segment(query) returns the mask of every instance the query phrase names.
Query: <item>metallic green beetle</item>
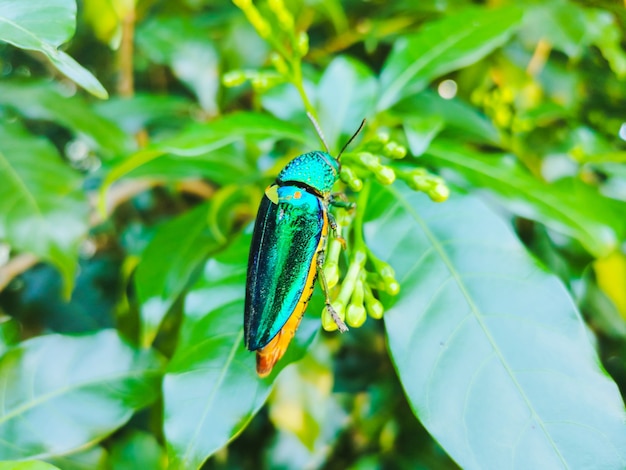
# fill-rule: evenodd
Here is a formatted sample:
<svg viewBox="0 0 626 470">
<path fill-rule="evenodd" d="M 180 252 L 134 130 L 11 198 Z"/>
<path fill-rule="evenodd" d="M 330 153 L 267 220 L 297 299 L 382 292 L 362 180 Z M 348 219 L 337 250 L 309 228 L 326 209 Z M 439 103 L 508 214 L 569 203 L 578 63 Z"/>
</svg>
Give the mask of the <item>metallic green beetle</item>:
<svg viewBox="0 0 626 470">
<path fill-rule="evenodd" d="M 341 331 L 347 331 L 347 327 L 331 307 L 328 291 L 321 267 L 328 234 L 329 218 L 328 205 L 336 203 L 331 196 L 332 188 L 339 178 L 340 168 L 339 158 L 343 151 L 362 129 L 364 121 L 354 135 L 350 138 L 335 160 L 327 151 L 315 151 L 303 154 L 290 161 L 279 174 L 275 183 L 266 189 L 257 214 L 252 240 L 248 264 L 244 318 L 245 343 L 248 349 L 257 352 L 257 374 L 262 377 L 267 376 L 286 350 L 298 327 L 314 288 L 315 279 L 319 273 L 326 298 L 326 305 Z M 327 148 L 316 122 L 312 119 L 317 131 Z"/>
</svg>

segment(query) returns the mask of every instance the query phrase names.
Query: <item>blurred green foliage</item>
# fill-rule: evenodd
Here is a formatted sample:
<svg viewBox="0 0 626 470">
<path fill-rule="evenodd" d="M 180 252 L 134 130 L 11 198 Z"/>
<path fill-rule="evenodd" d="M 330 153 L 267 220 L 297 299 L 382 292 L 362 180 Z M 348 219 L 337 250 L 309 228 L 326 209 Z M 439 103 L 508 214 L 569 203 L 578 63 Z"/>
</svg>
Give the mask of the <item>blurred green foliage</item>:
<svg viewBox="0 0 626 470">
<path fill-rule="evenodd" d="M 155 469 L 294 468 L 345 469 L 626 468 L 626 425 L 623 398 L 626 391 L 626 11 L 621 1 L 317 1 L 105 0 L 0 0 L 0 371 L 0 469 Z M 243 347 L 243 305 L 251 223 L 264 189 L 289 159 L 320 146 L 305 111 L 317 116 L 334 155 L 365 117 L 368 121 L 362 136 L 344 153 L 341 190 L 358 203 L 356 211 L 336 214 L 348 245 L 330 260 L 340 280 L 332 295 L 377 313 L 381 301 L 384 321 L 371 319 L 344 335 L 320 331 L 321 294 L 316 292 L 290 349 L 267 380 L 255 376 L 254 355 Z M 345 279 L 358 257 L 357 278 Z"/>
</svg>

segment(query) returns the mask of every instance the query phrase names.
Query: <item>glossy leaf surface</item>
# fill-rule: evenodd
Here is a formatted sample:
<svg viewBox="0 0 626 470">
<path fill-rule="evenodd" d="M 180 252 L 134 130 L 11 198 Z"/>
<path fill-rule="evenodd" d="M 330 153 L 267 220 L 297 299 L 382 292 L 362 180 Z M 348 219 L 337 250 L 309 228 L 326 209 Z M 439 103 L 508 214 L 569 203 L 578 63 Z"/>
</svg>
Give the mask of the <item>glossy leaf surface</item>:
<svg viewBox="0 0 626 470">
<path fill-rule="evenodd" d="M 96 334 L 81 336 L 48 335 L 32 339 L 10 349 L 0 360 L 0 401 L 3 405 L 0 411 L 0 459 L 42 458 L 69 453 L 102 439 L 127 421 L 137 409 L 144 407 L 155 399 L 160 373 L 160 364 L 153 355 L 145 351 L 137 351 L 124 343 L 113 330 L 104 330 Z"/>
<path fill-rule="evenodd" d="M 255 367 L 255 355 L 244 347 L 242 323 L 245 289 L 246 261 L 250 237 L 241 237 L 225 252 L 207 262 L 203 274 L 186 298 L 184 319 L 179 345 L 175 355 L 168 366 L 164 380 L 165 432 L 170 465 L 174 468 L 195 470 L 212 454 L 241 432 L 267 399 L 273 380 L 282 368 L 303 354 L 303 350 L 319 327 L 319 321 L 304 319 L 292 344 L 269 378 L 262 380 L 257 377 Z"/>
<path fill-rule="evenodd" d="M 385 316 L 389 349 L 400 379 L 415 413 L 429 431 L 463 468 L 621 468 L 626 461 L 626 431 L 624 405 L 615 384 L 598 365 L 598 360 L 580 316 L 560 281 L 531 258 L 508 227 L 477 198 L 455 194 L 446 204 L 437 205 L 410 190 L 378 187 L 371 205 L 373 220 L 366 225 L 366 236 L 373 250 L 395 267 L 402 291 Z"/>
<path fill-rule="evenodd" d="M 614 249 L 619 238 L 624 232 L 624 219 L 618 215 L 626 208 L 626 204 L 603 197 L 592 188 L 577 180 L 550 185 L 539 180 L 522 167 L 513 157 L 505 155 L 485 155 L 459 146 L 442 143 L 432 145 L 424 159 L 441 167 L 451 169 L 463 179 L 476 187 L 491 190 L 509 210 L 524 217 L 540 221 L 553 229 L 573 237 L 580 241 L 594 255 L 606 255 Z M 585 201 L 595 201 L 591 205 Z"/>
<path fill-rule="evenodd" d="M 100 98 L 108 98 L 108 93 L 96 78 L 66 53 L 58 49 L 60 45 L 70 39 L 75 30 L 76 12 L 76 0 L 35 0 L 26 2 L 19 0 L 0 0 L 0 40 L 21 48 L 40 52 L 44 54 L 56 68 L 91 93 Z"/>
</svg>

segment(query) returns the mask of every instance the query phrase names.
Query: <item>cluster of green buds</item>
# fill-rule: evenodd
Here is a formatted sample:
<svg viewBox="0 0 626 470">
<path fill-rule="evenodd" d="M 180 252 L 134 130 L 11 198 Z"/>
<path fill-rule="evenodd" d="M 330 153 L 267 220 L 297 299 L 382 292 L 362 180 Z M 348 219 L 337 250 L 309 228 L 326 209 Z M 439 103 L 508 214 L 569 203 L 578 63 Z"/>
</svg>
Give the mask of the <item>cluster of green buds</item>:
<svg viewBox="0 0 626 470">
<path fill-rule="evenodd" d="M 400 287 L 392 267 L 387 263 L 375 256 L 365 243 L 363 236 L 363 215 L 366 209 L 370 186 L 369 180 L 373 178 L 382 184 L 388 185 L 393 183 L 397 178 L 402 179 L 412 189 L 426 193 L 433 201 L 440 202 L 448 198 L 449 190 L 442 178 L 428 172 L 422 168 L 412 168 L 398 167 L 397 162 L 407 157 L 407 148 L 393 140 L 387 132 L 378 132 L 374 138 L 359 146 L 355 151 L 342 154 L 341 180 L 358 194 L 357 211 L 338 209 L 335 214 L 336 228 L 334 236 L 329 239 L 324 268 L 324 273 L 330 290 L 334 289 L 332 305 L 339 317 L 351 327 L 360 327 L 368 316 L 380 320 L 384 311 L 383 304 L 374 296 L 374 291 L 394 296 L 399 293 Z M 346 275 L 339 285 L 340 270 L 339 266 L 341 251 L 345 245 L 344 236 L 352 241 L 348 256 Z M 339 329 L 329 311 L 325 308 L 322 314 L 322 327 L 329 332 Z M 348 231 L 352 236 L 348 237 Z"/>
<path fill-rule="evenodd" d="M 233 0 L 234 4 L 240 8 L 261 38 L 265 39 L 273 47 L 274 51 L 270 56 L 271 62 L 275 70 L 269 71 L 259 71 L 237 70 L 225 74 L 223 78 L 224 85 L 228 87 L 237 86 L 249 80 L 256 91 L 264 91 L 277 84 L 288 81 L 293 82 L 298 80 L 300 76 L 300 59 L 309 52 L 309 35 L 304 31 L 296 31 L 294 16 L 286 7 L 283 0 L 268 0 L 266 6 L 269 11 L 262 12 L 249 0 Z"/>
<path fill-rule="evenodd" d="M 222 82 L 226 87 L 234 87 L 242 85 L 246 82 L 250 82 L 255 91 L 259 92 L 263 92 L 281 83 L 285 82 L 284 76 L 281 75 L 271 70 L 257 70 L 252 69 L 248 70 L 233 70 L 223 75 Z"/>
<path fill-rule="evenodd" d="M 337 227 L 335 236 L 329 241 L 324 268 L 324 272 L 329 288 L 338 291 L 332 302 L 333 307 L 341 319 L 346 322 L 348 326 L 358 328 L 364 323 L 368 315 L 375 319 L 381 319 L 384 311 L 382 303 L 374 296 L 373 289 L 395 295 L 399 292 L 400 287 L 394 276 L 391 266 L 375 257 L 366 247 L 359 232 L 355 232 L 355 239 L 354 248 L 350 254 L 347 271 L 343 280 L 339 286 L 339 260 L 343 244 L 342 233 L 353 223 L 351 213 L 345 209 L 339 209 L 336 213 L 336 219 Z M 328 310 L 324 308 L 322 315 L 322 325 L 325 330 L 332 331 L 339 329 Z M 355 225 L 359 225 L 360 221 L 356 220 Z"/>
<path fill-rule="evenodd" d="M 374 138 L 356 151 L 343 154 L 341 178 L 352 190 L 357 192 L 362 189 L 364 179 L 371 175 L 379 182 L 386 185 L 391 184 L 398 178 L 404 180 L 413 190 L 425 192 L 434 202 L 443 202 L 449 197 L 449 189 L 441 177 L 431 174 L 422 168 L 414 168 L 409 170 L 394 167 L 382 163 L 384 158 L 391 160 L 402 160 L 407 154 L 407 149 L 399 143 L 390 139 L 389 133 L 383 131 L 378 133 Z"/>
</svg>

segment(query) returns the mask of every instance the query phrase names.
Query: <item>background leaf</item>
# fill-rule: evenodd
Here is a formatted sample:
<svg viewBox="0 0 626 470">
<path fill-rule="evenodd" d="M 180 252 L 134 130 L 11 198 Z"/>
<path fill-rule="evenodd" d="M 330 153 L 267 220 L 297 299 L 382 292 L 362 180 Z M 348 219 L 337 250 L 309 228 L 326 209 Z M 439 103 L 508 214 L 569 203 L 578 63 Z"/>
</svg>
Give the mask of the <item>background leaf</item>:
<svg viewBox="0 0 626 470">
<path fill-rule="evenodd" d="M 438 166 L 452 170 L 474 186 L 492 191 L 507 208 L 518 215 L 542 222 L 553 229 L 578 239 L 592 254 L 599 256 L 606 255 L 614 249 L 619 238 L 624 232 L 623 221 L 618 215 L 626 206 L 615 201 L 603 197 L 592 188 L 577 180 L 564 181 L 562 185 L 555 184 L 549 185 L 536 179 L 510 156 L 498 154 L 494 155 L 484 155 L 458 146 L 445 143 L 432 144 L 424 158 L 424 162 L 435 162 Z M 592 205 L 581 201 L 594 201 Z"/>
<path fill-rule="evenodd" d="M 108 97 L 108 93 L 94 76 L 63 51 L 57 49 L 72 36 L 75 30 L 76 4 L 75 0 L 36 0 L 25 2 L 18 0 L 0 0 L 0 41 L 5 41 L 23 49 L 38 51 L 46 55 L 55 67 L 88 91 L 98 97 L 103 99 Z"/>
<path fill-rule="evenodd" d="M 467 66 L 479 60 L 504 43 L 511 35 L 522 17 L 521 10 L 515 7 L 507 7 L 493 10 L 467 10 L 446 17 L 439 21 L 430 23 L 414 35 L 401 38 L 396 42 L 382 69 L 380 77 L 381 91 L 378 102 L 378 110 L 387 109 L 403 97 L 421 91 L 433 79 L 451 71 Z"/>
<path fill-rule="evenodd" d="M 3 183 L 0 187 L 0 237 L 19 250 L 33 253 L 42 259 L 52 262 L 62 273 L 64 281 L 64 292 L 68 298 L 74 282 L 74 274 L 77 266 L 78 246 L 87 229 L 87 206 L 85 197 L 80 188 L 81 181 L 78 173 L 65 166 L 55 148 L 44 139 L 30 135 L 17 124 L 5 125 L 0 124 L 0 167 L 4 176 Z"/>
<path fill-rule="evenodd" d="M 137 268 L 135 279 L 138 299 L 141 305 L 141 344 L 148 346 L 152 343 L 164 316 L 189 282 L 194 272 L 206 258 L 208 254 L 217 250 L 227 241 L 216 237 L 210 226 L 209 215 L 212 209 L 212 204 L 203 204 L 191 211 L 162 225 L 142 255 L 142 259 Z M 161 261 L 164 255 L 172 261 L 165 266 Z"/>
<path fill-rule="evenodd" d="M 71 337 L 59 335 L 50 335 L 32 339 L 9 350 L 0 360 L 0 401 L 3 405 L 0 414 L 0 459 L 42 458 L 71 452 L 102 439 L 126 422 L 136 410 L 145 406 L 156 398 L 156 388 L 160 374 L 158 361 L 148 351 L 136 351 L 122 341 L 114 330 L 104 330 L 92 335 Z"/>
<path fill-rule="evenodd" d="M 620 468 L 626 460 L 626 432 L 623 403 L 615 385 L 598 366 L 598 361 L 580 317 L 561 283 L 531 259 L 511 232 L 490 210 L 475 198 L 457 195 L 440 207 L 411 191 L 379 187 L 373 192 L 375 213 L 385 215 L 366 224 L 366 235 L 374 251 L 394 266 L 403 289 L 385 318 L 390 352 L 413 410 L 430 432 L 463 468 L 538 468 L 587 467 Z"/>
<path fill-rule="evenodd" d="M 353 59 L 341 56 L 334 59 L 327 67 L 318 84 L 317 99 L 319 114 L 319 120 L 323 123 L 323 131 L 332 153 L 336 155 L 345 143 L 342 139 L 346 140 L 353 135 L 362 120 L 370 116 L 378 93 L 378 87 L 377 80 L 367 66 Z"/>
<path fill-rule="evenodd" d="M 310 322 L 304 318 L 293 343 L 269 378 L 262 380 L 257 377 L 255 369 L 255 355 L 244 347 L 242 321 L 244 308 L 246 261 L 251 237 L 246 236 L 238 239 L 226 252 L 208 261 L 202 276 L 186 298 L 185 313 L 178 348 L 167 369 L 163 385 L 165 422 L 164 426 L 170 465 L 182 469 L 196 469 L 212 454 L 240 433 L 267 399 L 273 379 L 289 363 L 302 355 L 319 325 L 319 320 Z"/>
</svg>

